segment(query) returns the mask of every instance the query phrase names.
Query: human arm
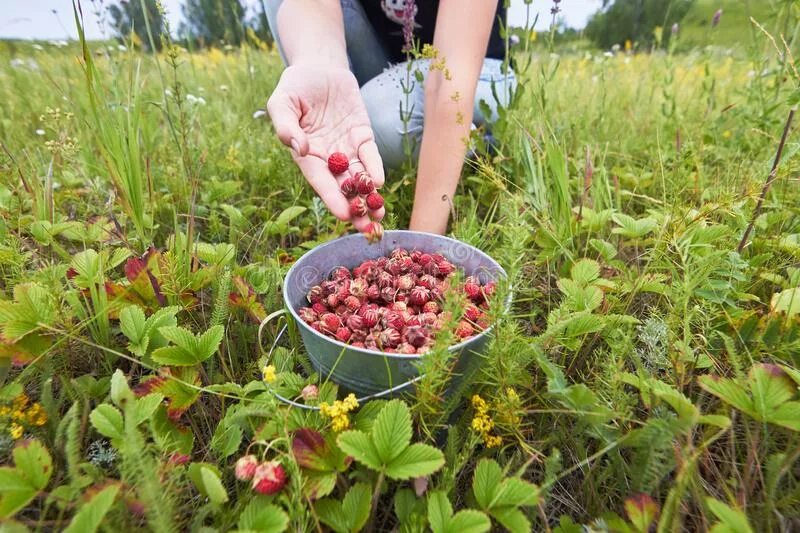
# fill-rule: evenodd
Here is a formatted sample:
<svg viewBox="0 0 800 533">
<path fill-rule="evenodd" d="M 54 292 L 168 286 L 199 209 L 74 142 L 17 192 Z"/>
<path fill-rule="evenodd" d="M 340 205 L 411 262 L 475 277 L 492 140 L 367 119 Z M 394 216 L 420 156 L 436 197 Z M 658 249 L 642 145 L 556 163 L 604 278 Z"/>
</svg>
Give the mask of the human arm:
<svg viewBox="0 0 800 533">
<path fill-rule="evenodd" d="M 350 160 L 359 158 L 377 186 L 382 186 L 384 179 L 383 166 L 356 79 L 348 68 L 342 13 L 339 0 L 283 0 L 277 15 L 278 34 L 288 65 L 267 104 L 267 108 L 278 136 L 285 145 L 291 147 L 293 158 L 308 181 L 335 216 L 343 220 L 351 220 L 358 230 L 364 231 L 369 223 L 369 216 L 351 218 L 347 201 L 340 191 L 339 184 L 346 176 L 333 176 L 327 167 L 327 157 L 334 152 L 344 152 Z M 384 208 L 370 213 L 377 221 L 383 217 Z"/>
<path fill-rule="evenodd" d="M 446 231 L 450 205 L 460 177 L 467 148 L 466 141 L 470 133 L 476 89 L 497 7 L 497 0 L 441 0 L 439 7 L 433 44 L 439 59 L 444 59 L 444 69 L 431 69 L 425 81 L 425 109 L 423 135 L 421 143 L 414 204 L 410 226 L 412 230 L 442 233 Z"/>
</svg>

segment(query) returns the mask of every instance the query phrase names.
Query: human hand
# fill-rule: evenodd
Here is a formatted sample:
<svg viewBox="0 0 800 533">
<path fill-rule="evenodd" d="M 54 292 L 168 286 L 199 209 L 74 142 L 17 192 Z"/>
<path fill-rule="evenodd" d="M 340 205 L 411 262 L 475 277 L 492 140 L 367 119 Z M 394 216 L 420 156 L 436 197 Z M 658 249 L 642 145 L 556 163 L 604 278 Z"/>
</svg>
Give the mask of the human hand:
<svg viewBox="0 0 800 533">
<path fill-rule="evenodd" d="M 356 79 L 347 68 L 318 65 L 299 64 L 287 67 L 267 104 L 267 109 L 280 140 L 292 149 L 293 158 L 307 180 L 334 215 L 341 220 L 351 220 L 356 229 L 362 232 L 367 230 L 371 220 L 381 220 L 385 213 L 384 207 L 361 217 L 351 217 L 348 202 L 340 190 L 340 184 L 349 174 L 334 176 L 327 167 L 328 156 L 335 152 L 343 152 L 350 160 L 359 159 L 377 188 L 384 184 L 383 166 Z M 361 170 L 356 163 L 350 166 L 349 175 Z"/>
</svg>

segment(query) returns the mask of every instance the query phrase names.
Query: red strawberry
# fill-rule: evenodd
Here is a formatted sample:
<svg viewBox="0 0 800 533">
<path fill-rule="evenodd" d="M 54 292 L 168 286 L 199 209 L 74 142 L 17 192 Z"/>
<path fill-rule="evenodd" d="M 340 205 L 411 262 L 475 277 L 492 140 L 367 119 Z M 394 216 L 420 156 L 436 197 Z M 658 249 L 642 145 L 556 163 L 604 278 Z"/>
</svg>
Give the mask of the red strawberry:
<svg viewBox="0 0 800 533">
<path fill-rule="evenodd" d="M 397 351 L 398 353 L 411 355 L 412 354 L 416 354 L 416 349 L 414 346 L 407 342 L 403 342 L 397 347 Z"/>
<path fill-rule="evenodd" d="M 349 199 L 353 198 L 358 195 L 358 191 L 356 181 L 351 178 L 346 178 L 341 182 L 340 188 L 345 197 Z"/>
<path fill-rule="evenodd" d="M 455 332 L 457 336 L 463 339 L 470 337 L 474 334 L 474 329 L 470 323 L 466 321 L 461 320 L 458 325 Z"/>
<path fill-rule="evenodd" d="M 344 301 L 345 306 L 351 311 L 354 312 L 358 310 L 361 306 L 361 301 L 356 297 L 350 294 Z"/>
<path fill-rule="evenodd" d="M 282 465 L 277 461 L 271 461 L 260 464 L 256 469 L 254 473 L 252 486 L 253 490 L 261 494 L 271 495 L 280 492 L 286 482 L 287 475 Z"/>
<path fill-rule="evenodd" d="M 328 307 L 322 302 L 321 301 L 314 303 L 312 306 L 312 310 L 319 315 L 321 315 L 329 311 Z"/>
<path fill-rule="evenodd" d="M 418 348 L 426 344 L 428 340 L 428 335 L 424 328 L 417 326 L 412 326 L 407 329 L 405 333 L 407 342 L 416 348 Z"/>
<path fill-rule="evenodd" d="M 402 248 L 396 248 L 390 252 L 390 257 L 393 259 L 400 259 L 402 258 L 410 255 L 408 251 L 406 249 Z"/>
<path fill-rule="evenodd" d="M 298 310 L 298 314 L 303 322 L 310 324 L 316 321 L 318 317 L 317 313 L 311 308 L 303 307 Z"/>
<path fill-rule="evenodd" d="M 334 309 L 340 304 L 340 299 L 339 294 L 335 293 L 331 293 L 333 294 L 329 294 L 325 301 L 329 308 Z"/>
<path fill-rule="evenodd" d="M 320 301 L 323 297 L 323 291 L 324 293 L 322 286 L 316 285 L 311 288 L 307 294 L 307 300 L 312 304 Z"/>
<path fill-rule="evenodd" d="M 394 302 L 397 295 L 397 291 L 392 287 L 386 287 L 381 290 L 381 297 L 384 301 L 388 303 L 390 302 Z"/>
<path fill-rule="evenodd" d="M 373 210 L 377 210 L 384 206 L 384 200 L 380 193 L 373 191 L 366 196 L 366 203 L 369 209 Z"/>
<path fill-rule="evenodd" d="M 365 172 L 359 172 L 355 177 L 358 192 L 362 195 L 367 195 L 371 193 L 374 189 L 374 185 L 369 175 Z"/>
<path fill-rule="evenodd" d="M 423 306 L 423 312 L 436 314 L 440 312 L 440 307 L 437 302 L 431 301 L 427 301 Z"/>
<path fill-rule="evenodd" d="M 379 338 L 379 344 L 384 348 L 394 348 L 400 343 L 401 339 L 401 335 L 397 329 L 392 328 L 388 328 L 380 333 Z"/>
<path fill-rule="evenodd" d="M 412 290 L 409 296 L 411 303 L 418 306 L 422 306 L 426 304 L 430 299 L 430 290 L 422 286 L 415 286 Z"/>
<path fill-rule="evenodd" d="M 418 258 L 417 261 L 421 266 L 424 266 L 431 262 L 433 259 L 431 255 L 426 253 L 421 253 Z"/>
<path fill-rule="evenodd" d="M 347 280 L 351 279 L 351 275 L 350 271 L 347 267 L 343 266 L 338 266 L 333 269 L 330 276 L 332 280 L 338 281 Z"/>
<path fill-rule="evenodd" d="M 369 243 L 372 244 L 379 241 L 383 238 L 384 230 L 382 225 L 376 221 L 372 221 L 364 234 L 364 235 Z"/>
<path fill-rule="evenodd" d="M 248 481 L 252 479 L 258 466 L 258 459 L 253 455 L 245 455 L 237 460 L 234 470 L 236 478 L 241 481 Z"/>
<path fill-rule="evenodd" d="M 377 285 L 373 284 L 368 287 L 366 294 L 369 300 L 374 301 L 380 299 L 381 293 L 380 289 Z"/>
<path fill-rule="evenodd" d="M 483 288 L 483 293 L 485 298 L 487 299 L 491 298 L 494 294 L 496 290 L 496 283 L 495 281 L 491 281 L 484 285 Z"/>
<path fill-rule="evenodd" d="M 410 275 L 402 275 L 395 278 L 395 285 L 398 290 L 408 291 L 414 288 L 415 282 L 414 278 Z"/>
<path fill-rule="evenodd" d="M 405 320 L 402 314 L 398 312 L 393 311 L 389 311 L 384 314 L 383 318 L 383 322 L 386 328 L 393 328 L 397 330 L 401 330 L 405 324 Z"/>
<path fill-rule="evenodd" d="M 481 288 L 479 284 L 475 278 L 470 276 L 466 278 L 464 286 L 464 291 L 469 298 L 475 301 L 479 301 L 482 295 Z"/>
<path fill-rule="evenodd" d="M 362 316 L 365 328 L 370 328 L 374 327 L 379 322 L 380 316 L 377 310 L 371 309 L 367 309 Z"/>
<path fill-rule="evenodd" d="M 339 152 L 334 152 L 329 156 L 328 161 L 328 167 L 331 172 L 335 175 L 341 174 L 347 171 L 349 167 L 349 161 L 347 155 L 343 153 Z"/>
<path fill-rule="evenodd" d="M 332 332 L 336 332 L 339 327 L 341 327 L 341 321 L 339 317 L 332 313 L 327 313 L 321 316 L 321 321 L 323 322 L 325 330 Z"/>
<path fill-rule="evenodd" d="M 352 331 L 361 330 L 364 326 L 364 317 L 354 314 L 349 317 L 346 322 L 348 328 Z"/>
<path fill-rule="evenodd" d="M 447 276 L 455 271 L 455 267 L 450 261 L 444 260 L 438 263 L 439 272 L 443 275 Z"/>
<path fill-rule="evenodd" d="M 360 197 L 355 197 L 350 200 L 349 207 L 351 216 L 356 217 L 361 217 L 367 215 L 367 207 L 365 201 Z"/>
<path fill-rule="evenodd" d="M 338 340 L 345 343 L 349 340 L 351 336 L 351 332 L 349 328 L 343 326 L 337 329 L 335 335 Z"/>
<path fill-rule="evenodd" d="M 482 314 L 480 310 L 473 304 L 468 304 L 464 310 L 464 318 L 469 321 L 474 323 L 480 318 Z"/>
<path fill-rule="evenodd" d="M 350 284 L 349 291 L 350 289 L 350 294 L 358 298 L 362 298 L 366 296 L 368 287 L 368 283 L 365 279 L 361 278 L 355 278 Z"/>
</svg>

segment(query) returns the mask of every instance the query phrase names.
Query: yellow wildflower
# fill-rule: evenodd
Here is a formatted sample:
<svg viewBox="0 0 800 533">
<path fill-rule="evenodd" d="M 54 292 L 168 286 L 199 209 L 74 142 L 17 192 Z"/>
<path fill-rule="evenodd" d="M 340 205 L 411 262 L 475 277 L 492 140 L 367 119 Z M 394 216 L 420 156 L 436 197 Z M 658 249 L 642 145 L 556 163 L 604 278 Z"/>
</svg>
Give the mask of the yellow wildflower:
<svg viewBox="0 0 800 533">
<path fill-rule="evenodd" d="M 27 410 L 26 417 L 27 421 L 32 425 L 37 426 L 43 426 L 47 421 L 47 414 L 39 403 L 34 403 L 28 411 Z"/>
<path fill-rule="evenodd" d="M 11 408 L 7 406 L 4 406 L 0 407 L 0 416 L 4 417 L 8 416 L 11 412 Z"/>
<path fill-rule="evenodd" d="M 498 436 L 488 435 L 484 437 L 484 443 L 487 448 L 491 448 L 498 447 L 502 442 L 502 437 Z"/>
<path fill-rule="evenodd" d="M 332 423 L 332 428 L 336 433 L 347 429 L 350 425 L 350 421 L 348 413 L 354 410 L 359 406 L 355 395 L 351 393 L 343 400 L 335 400 L 332 405 L 324 402 L 319 405 L 320 413 L 324 416 L 330 418 Z"/>
<path fill-rule="evenodd" d="M 12 438 L 16 440 L 21 438 L 23 434 L 23 426 L 15 422 L 10 425 L 9 432 Z"/>
<path fill-rule="evenodd" d="M 263 379 L 266 383 L 270 384 L 275 382 L 277 378 L 276 369 L 273 365 L 268 365 L 263 367 L 262 371 Z"/>
<path fill-rule="evenodd" d="M 506 392 L 506 394 L 510 402 L 515 402 L 515 403 L 519 401 L 519 396 L 515 390 L 515 389 L 511 387 L 507 387 Z"/>
<path fill-rule="evenodd" d="M 20 410 L 25 408 L 29 404 L 29 399 L 27 395 L 23 393 L 14 398 L 12 406 L 13 410 Z"/>
</svg>

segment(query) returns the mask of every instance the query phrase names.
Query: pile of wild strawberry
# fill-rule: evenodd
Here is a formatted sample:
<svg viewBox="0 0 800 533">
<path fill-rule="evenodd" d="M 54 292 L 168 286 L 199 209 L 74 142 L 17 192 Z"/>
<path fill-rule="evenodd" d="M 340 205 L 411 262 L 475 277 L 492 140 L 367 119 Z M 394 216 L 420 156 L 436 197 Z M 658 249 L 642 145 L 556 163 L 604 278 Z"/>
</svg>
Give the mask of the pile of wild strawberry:
<svg viewBox="0 0 800 533">
<path fill-rule="evenodd" d="M 376 190 L 373 181 L 367 172 L 361 171 L 356 173 L 351 177 L 344 178 L 340 183 L 340 190 L 349 201 L 349 209 L 351 217 L 363 217 L 384 207 L 384 200 L 380 193 Z M 349 170 L 349 162 L 347 156 L 339 151 L 329 155 L 328 162 L 329 170 L 335 175 L 341 175 Z M 379 221 L 371 221 L 364 232 L 364 235 L 370 243 L 380 241 L 383 236 L 383 227 Z"/>
<path fill-rule="evenodd" d="M 357 347 L 392 353 L 419 354 L 426 352 L 433 343 L 436 332 L 442 329 L 450 317 L 440 307 L 448 290 L 462 290 L 469 301 L 455 329 L 456 336 L 464 340 L 487 328 L 488 322 L 485 314 L 488 304 L 487 299 L 495 292 L 495 282 L 491 281 L 482 285 L 476 277 L 468 276 L 460 287 L 453 286 L 452 279 L 457 267 L 441 255 L 397 248 L 389 256 L 365 261 L 351 270 L 343 266 L 334 269 L 329 279 L 311 288 L 306 297 L 312 306 L 299 308 L 298 313 L 302 320 L 320 333 Z"/>
</svg>

